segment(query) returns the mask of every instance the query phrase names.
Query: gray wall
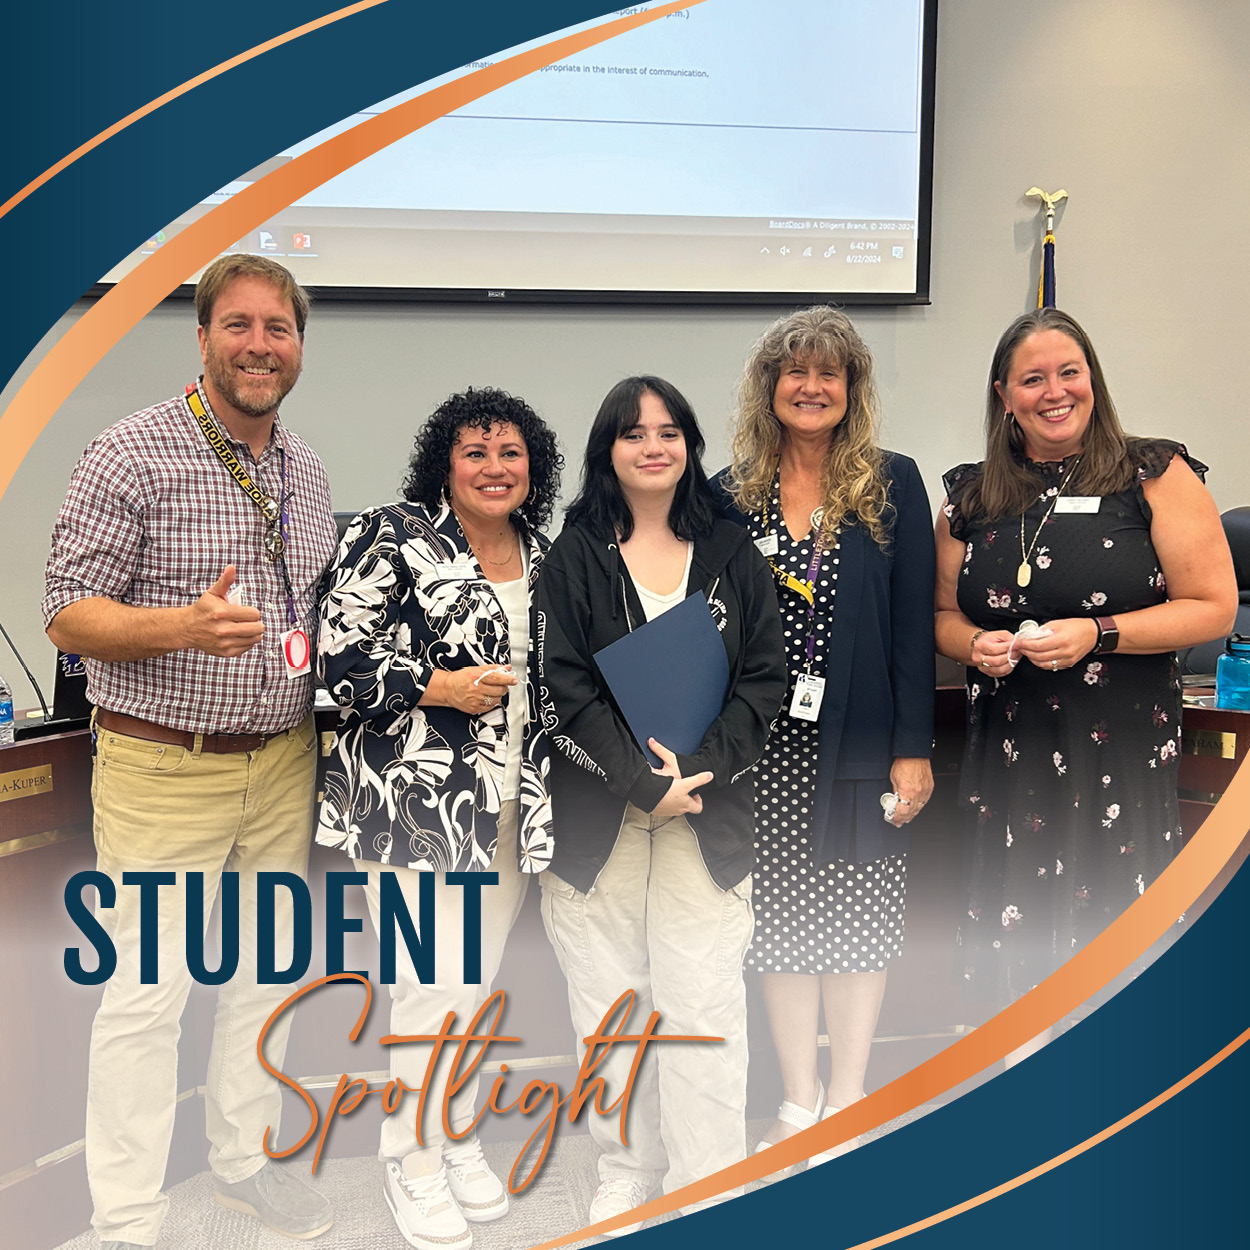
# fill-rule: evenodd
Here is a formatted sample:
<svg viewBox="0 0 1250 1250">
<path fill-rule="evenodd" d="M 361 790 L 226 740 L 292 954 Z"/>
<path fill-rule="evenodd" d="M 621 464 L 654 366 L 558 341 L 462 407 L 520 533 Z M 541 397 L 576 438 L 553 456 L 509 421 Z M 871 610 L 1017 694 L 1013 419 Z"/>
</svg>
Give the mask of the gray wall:
<svg viewBox="0 0 1250 1250">
<path fill-rule="evenodd" d="M 1180 438 L 1214 467 L 1208 482 L 1221 509 L 1250 501 L 1250 460 L 1239 374 L 1248 346 L 1244 300 L 1250 281 L 1244 222 L 1250 199 L 1250 6 L 1242 0 L 941 0 L 934 198 L 933 304 L 925 308 L 852 311 L 875 353 L 885 407 L 884 442 L 917 458 L 936 505 L 943 469 L 978 456 L 980 412 L 989 357 L 1004 324 L 1034 303 L 1038 263 L 1039 211 L 1022 193 L 1034 184 L 1071 193 L 1059 219 L 1058 302 L 1086 324 L 1098 349 L 1124 422 L 1131 431 Z M 641 370 L 669 377 L 691 397 L 709 435 L 709 466 L 725 461 L 724 429 L 744 352 L 773 310 L 555 309 L 332 305 L 317 308 L 307 334 L 305 375 L 284 408 L 284 418 L 312 442 L 327 463 L 338 509 L 355 509 L 393 497 L 414 426 L 444 395 L 471 384 L 497 384 L 522 395 L 552 422 L 575 466 L 588 419 L 612 381 Z M 0 502 L 6 561 L 2 618 L 41 679 L 51 676 L 53 653 L 42 632 L 38 604 L 51 524 L 75 459 L 92 434 L 122 415 L 177 392 L 198 370 L 192 310 L 186 303 L 157 309 L 103 360 L 52 420 Z M 32 700 L 11 659 L 0 650 L 0 668 L 15 685 L 19 704 Z M 60 336 L 83 309 L 72 309 L 48 337 Z M 819 53 L 799 57 L 806 70 L 819 69 Z M 795 168 L 777 170 L 781 178 L 802 178 Z"/>
</svg>

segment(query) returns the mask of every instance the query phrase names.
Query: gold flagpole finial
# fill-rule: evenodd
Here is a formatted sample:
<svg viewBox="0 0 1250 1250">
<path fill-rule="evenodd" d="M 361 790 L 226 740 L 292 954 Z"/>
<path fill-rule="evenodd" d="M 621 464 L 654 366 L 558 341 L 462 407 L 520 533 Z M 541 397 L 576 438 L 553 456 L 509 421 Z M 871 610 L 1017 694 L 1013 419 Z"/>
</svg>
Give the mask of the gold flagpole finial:
<svg viewBox="0 0 1250 1250">
<path fill-rule="evenodd" d="M 1025 194 L 1026 198 L 1039 198 L 1043 201 L 1046 211 L 1046 227 L 1047 233 L 1053 233 L 1056 204 L 1069 197 L 1067 191 L 1063 189 L 1052 192 L 1047 192 L 1034 185 Z"/>
</svg>

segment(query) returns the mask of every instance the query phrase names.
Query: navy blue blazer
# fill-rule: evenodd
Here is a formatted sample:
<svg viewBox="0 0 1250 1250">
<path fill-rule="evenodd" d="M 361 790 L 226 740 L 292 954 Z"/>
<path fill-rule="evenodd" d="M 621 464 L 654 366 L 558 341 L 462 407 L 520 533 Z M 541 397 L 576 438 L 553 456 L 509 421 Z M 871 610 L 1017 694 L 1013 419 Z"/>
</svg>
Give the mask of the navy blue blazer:
<svg viewBox="0 0 1250 1250">
<path fill-rule="evenodd" d="M 819 719 L 817 787 L 813 812 L 816 841 L 826 847 L 831 806 L 836 782 L 887 778 L 895 757 L 930 758 L 933 750 L 935 669 L 934 617 L 935 553 L 932 512 L 920 473 L 912 458 L 883 450 L 889 505 L 885 518 L 890 535 L 889 547 L 884 551 L 852 516 L 843 521 L 840 535 L 838 589 L 829 647 L 829 665 Z M 906 836 L 876 816 L 875 822 L 860 821 L 855 859 L 868 860 L 906 850 Z M 725 516 L 746 527 L 748 520 L 726 495 L 723 470 L 714 480 Z M 866 834 L 874 843 L 879 833 L 880 845 L 865 845 Z M 794 594 L 779 586 L 779 596 Z"/>
</svg>

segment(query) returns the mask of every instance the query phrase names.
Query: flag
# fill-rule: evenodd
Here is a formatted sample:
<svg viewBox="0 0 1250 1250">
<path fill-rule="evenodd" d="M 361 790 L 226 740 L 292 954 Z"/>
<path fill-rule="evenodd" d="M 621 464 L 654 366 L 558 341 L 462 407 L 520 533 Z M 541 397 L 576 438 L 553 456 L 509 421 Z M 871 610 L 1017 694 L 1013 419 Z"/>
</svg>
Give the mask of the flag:
<svg viewBox="0 0 1250 1250">
<path fill-rule="evenodd" d="M 1056 286 L 1054 257 L 1055 251 L 1055 237 L 1052 230 L 1048 229 L 1043 240 L 1043 250 L 1041 272 L 1039 277 L 1038 300 L 1038 307 L 1054 307 L 1056 303 Z"/>
</svg>

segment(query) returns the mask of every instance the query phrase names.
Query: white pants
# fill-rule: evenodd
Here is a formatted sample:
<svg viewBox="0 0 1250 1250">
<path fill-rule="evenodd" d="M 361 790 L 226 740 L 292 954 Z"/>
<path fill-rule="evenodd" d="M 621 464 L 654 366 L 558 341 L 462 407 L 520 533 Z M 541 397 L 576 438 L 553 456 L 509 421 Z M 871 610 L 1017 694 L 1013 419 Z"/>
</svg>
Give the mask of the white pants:
<svg viewBox="0 0 1250 1250">
<path fill-rule="evenodd" d="M 544 924 L 568 982 L 571 1015 L 579 1041 L 595 1032 L 612 1003 L 628 988 L 637 993 L 628 1033 L 639 1033 L 653 1010 L 660 1012 L 659 1033 L 723 1037 L 723 1042 L 653 1042 L 634 1082 L 624 1145 L 618 1119 L 599 1116 L 588 1103 L 589 1130 L 602 1152 L 598 1167 L 601 1179 L 628 1174 L 652 1185 L 662 1177 L 668 1193 L 744 1158 L 747 1057 L 745 991 L 742 964 L 753 930 L 750 875 L 726 892 L 714 885 L 701 859 L 695 835 L 683 817 L 658 821 L 630 805 L 611 857 L 590 892 L 584 894 L 549 871 L 542 874 Z M 606 1103 L 621 1095 L 636 1048 L 618 1043 L 594 1073 L 607 1079 Z"/>
<path fill-rule="evenodd" d="M 481 890 L 481 984 L 465 984 L 463 973 L 463 888 L 447 884 L 442 873 L 436 874 L 433 916 L 436 931 L 434 981 L 422 984 L 401 935 L 396 932 L 396 981 L 389 989 L 391 997 L 390 1032 L 402 1035 L 437 1035 L 448 1012 L 456 1012 L 455 1032 L 462 1033 L 491 991 L 507 938 L 523 904 L 529 878 L 517 868 L 517 800 L 502 803 L 496 852 L 489 869 L 499 874 L 498 884 Z M 447 1139 L 442 1124 L 443 1099 L 455 1046 L 445 1046 L 431 1088 L 427 1091 L 420 1142 L 416 1133 L 417 1094 L 406 1093 L 397 1109 L 383 1119 L 379 1157 L 398 1160 L 424 1146 L 443 1145 Z M 375 931 L 380 934 L 380 876 L 392 872 L 398 882 L 414 926 L 419 930 L 419 882 L 422 874 L 404 867 L 394 868 L 371 861 L 355 861 L 357 870 L 369 873 L 366 896 Z M 390 1046 L 390 1072 L 412 1091 L 423 1088 L 431 1045 L 410 1043 Z M 478 1079 L 476 1071 L 453 1098 L 449 1119 L 456 1132 L 468 1127 L 475 1113 Z"/>
<path fill-rule="evenodd" d="M 256 984 L 255 874 L 260 871 L 304 872 L 312 836 L 315 776 L 314 729 L 311 714 L 303 724 L 250 753 L 207 754 L 100 730 L 92 786 L 97 864 L 117 885 L 116 907 L 97 909 L 98 920 L 116 945 L 118 961 L 94 1021 L 91 1039 L 86 1132 L 86 1166 L 94 1207 L 93 1224 L 102 1239 L 153 1245 L 169 1202 L 161 1192 L 175 1116 L 180 1020 L 192 982 L 186 961 L 185 875 L 191 870 L 204 873 L 204 915 L 211 910 L 223 870 L 240 873 L 240 959 L 237 973 L 218 990 L 205 1096 L 211 1168 L 223 1181 L 239 1183 L 266 1163 L 262 1142 L 267 1127 L 276 1142 L 282 1091 L 256 1060 L 257 1039 L 269 1015 L 293 990 L 289 984 Z M 158 888 L 158 984 L 142 985 L 139 959 L 140 891 L 121 882 L 124 870 L 175 871 L 177 883 Z M 289 965 L 292 921 L 289 894 L 277 890 L 275 957 L 279 970 Z M 265 1055 L 280 1069 L 292 1017 L 288 1011 L 269 1033 Z"/>
</svg>

